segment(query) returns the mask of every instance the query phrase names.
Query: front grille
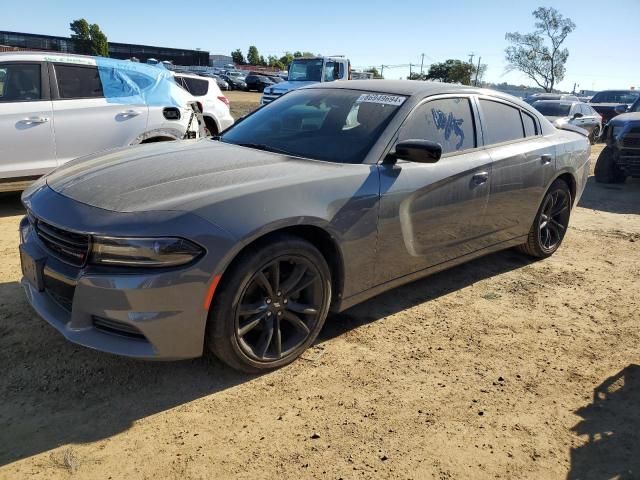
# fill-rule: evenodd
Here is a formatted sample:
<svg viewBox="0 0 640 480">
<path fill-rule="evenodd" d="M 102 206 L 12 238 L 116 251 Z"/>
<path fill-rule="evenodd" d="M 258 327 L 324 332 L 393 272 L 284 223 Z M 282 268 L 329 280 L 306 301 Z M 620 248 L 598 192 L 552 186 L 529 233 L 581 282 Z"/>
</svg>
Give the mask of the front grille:
<svg viewBox="0 0 640 480">
<path fill-rule="evenodd" d="M 263 94 L 262 99 L 262 104 L 266 104 L 270 103 L 278 98 L 279 98 L 280 95 L 278 94 Z"/>
<path fill-rule="evenodd" d="M 625 148 L 640 148 L 640 136 L 630 136 L 626 135 L 622 140 L 622 147 Z"/>
<path fill-rule="evenodd" d="M 141 340 L 145 340 L 144 335 L 135 326 L 115 320 L 97 316 L 92 316 L 93 327 L 105 333 L 113 334 Z"/>
<path fill-rule="evenodd" d="M 32 216 L 30 216 L 30 220 L 39 239 L 53 254 L 62 260 L 75 266 L 82 266 L 87 259 L 89 247 L 89 236 L 85 234 L 81 234 L 65 230 L 54 226 Z"/>
<path fill-rule="evenodd" d="M 624 170 L 627 175 L 636 176 L 640 176 L 640 156 L 637 151 L 628 151 L 622 150 L 619 156 L 619 160 L 618 165 Z"/>
</svg>

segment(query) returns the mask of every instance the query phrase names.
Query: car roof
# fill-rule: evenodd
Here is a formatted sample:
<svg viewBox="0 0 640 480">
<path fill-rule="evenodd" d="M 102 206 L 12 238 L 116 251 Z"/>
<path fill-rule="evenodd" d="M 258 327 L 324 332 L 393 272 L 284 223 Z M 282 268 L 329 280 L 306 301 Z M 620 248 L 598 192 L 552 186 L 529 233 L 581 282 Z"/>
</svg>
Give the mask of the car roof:
<svg viewBox="0 0 640 480">
<path fill-rule="evenodd" d="M 425 96 L 450 93 L 486 95 L 505 99 L 529 107 L 519 99 L 511 95 L 493 90 L 461 85 L 438 82 L 411 80 L 384 80 L 376 79 L 374 80 L 341 80 L 314 84 L 304 88 L 319 89 L 344 89 L 361 90 L 379 93 L 383 93 L 410 96 L 416 95 Z"/>
</svg>

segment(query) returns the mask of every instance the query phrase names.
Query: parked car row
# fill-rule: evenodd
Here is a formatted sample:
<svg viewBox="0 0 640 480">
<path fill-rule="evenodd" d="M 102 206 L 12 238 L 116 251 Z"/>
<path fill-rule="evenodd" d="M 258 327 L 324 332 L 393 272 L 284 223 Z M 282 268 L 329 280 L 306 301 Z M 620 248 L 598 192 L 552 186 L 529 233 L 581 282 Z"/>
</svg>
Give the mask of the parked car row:
<svg viewBox="0 0 640 480">
<path fill-rule="evenodd" d="M 523 100 L 538 109 L 553 122 L 569 122 L 575 125 L 586 129 L 592 142 L 593 143 L 606 136 L 609 123 L 613 118 L 630 110 L 632 104 L 640 98 L 640 92 L 633 90 L 608 90 L 597 93 L 586 102 L 576 96 L 568 94 L 544 93 L 537 93 L 526 98 Z"/>
</svg>

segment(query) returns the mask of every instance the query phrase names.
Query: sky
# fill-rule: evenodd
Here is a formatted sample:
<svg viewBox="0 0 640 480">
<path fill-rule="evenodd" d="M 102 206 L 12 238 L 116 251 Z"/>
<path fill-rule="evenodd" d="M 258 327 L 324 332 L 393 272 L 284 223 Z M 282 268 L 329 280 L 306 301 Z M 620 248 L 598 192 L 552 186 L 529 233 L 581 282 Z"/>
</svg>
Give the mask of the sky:
<svg viewBox="0 0 640 480">
<path fill-rule="evenodd" d="M 640 88 L 640 27 L 640 0 L 616 0 L 608 7 L 599 0 L 569 0 L 541 1 L 515 0 L 455 1 L 405 0 L 388 1 L 370 0 L 276 0 L 212 2 L 200 1 L 182 2 L 159 0 L 114 0 L 99 2 L 68 0 L 31 0 L 27 11 L 22 8 L 3 9 L 0 19 L 0 30 L 68 36 L 70 21 L 81 17 L 99 25 L 111 41 L 181 48 L 200 48 L 214 54 L 228 54 L 239 47 L 245 54 L 250 45 L 256 45 L 261 55 L 281 55 L 286 51 L 308 51 L 325 55 L 345 55 L 356 68 L 415 64 L 414 70 L 419 70 L 424 53 L 424 66 L 451 58 L 467 60 L 474 53 L 474 63 L 480 57 L 487 66 L 485 81 L 535 85 L 519 72 L 505 72 L 505 32 L 528 32 L 534 29 L 532 11 L 539 6 L 553 6 L 573 20 L 577 27 L 564 43 L 570 52 L 565 79 L 557 87 L 570 92 L 576 82 L 578 89 L 596 90 L 633 87 Z M 384 68 L 384 78 L 407 78 L 409 67 Z"/>
</svg>

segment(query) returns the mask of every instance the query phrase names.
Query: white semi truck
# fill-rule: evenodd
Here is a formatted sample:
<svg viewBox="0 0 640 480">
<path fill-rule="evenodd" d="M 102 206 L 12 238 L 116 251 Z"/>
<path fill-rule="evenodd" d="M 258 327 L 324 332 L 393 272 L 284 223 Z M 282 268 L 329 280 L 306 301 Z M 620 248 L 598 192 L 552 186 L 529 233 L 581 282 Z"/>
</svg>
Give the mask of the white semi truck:
<svg viewBox="0 0 640 480">
<path fill-rule="evenodd" d="M 275 84 L 264 89 L 261 101 L 262 106 L 271 102 L 283 94 L 302 87 L 308 85 L 321 82 L 329 82 L 337 80 L 349 80 L 353 78 L 371 78 L 370 74 L 359 72 L 352 72 L 349 60 L 343 57 L 300 57 L 294 59 L 289 66 L 288 77 L 288 81 Z"/>
</svg>

